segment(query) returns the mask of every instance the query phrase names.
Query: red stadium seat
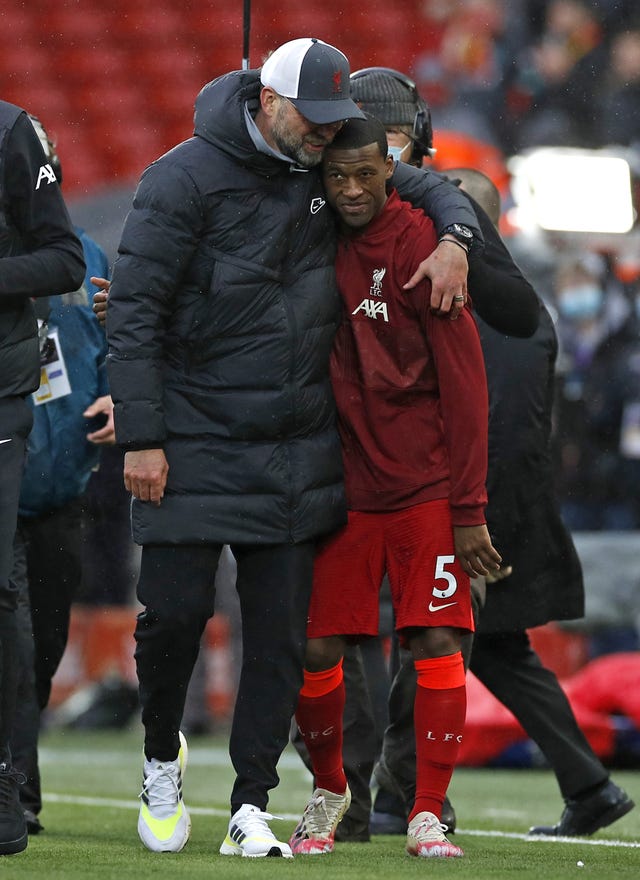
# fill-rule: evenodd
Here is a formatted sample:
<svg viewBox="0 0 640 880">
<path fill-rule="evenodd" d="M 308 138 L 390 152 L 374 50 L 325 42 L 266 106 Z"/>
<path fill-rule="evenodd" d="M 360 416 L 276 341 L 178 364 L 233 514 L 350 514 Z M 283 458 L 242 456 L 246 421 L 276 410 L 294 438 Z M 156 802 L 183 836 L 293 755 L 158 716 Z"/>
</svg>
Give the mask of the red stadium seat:
<svg viewBox="0 0 640 880">
<path fill-rule="evenodd" d="M 49 81 L 39 80 L 33 83 L 29 82 L 7 84 L 3 90 L 3 99 L 19 106 L 39 117 L 48 130 L 57 122 L 67 118 L 72 110 L 67 96 L 59 84 Z"/>
<path fill-rule="evenodd" d="M 117 18 L 117 29 L 119 41 L 125 40 L 130 41 L 134 50 L 142 45 L 158 45 L 163 47 L 171 44 L 177 39 L 181 39 L 185 31 L 185 21 L 187 17 L 182 9 L 178 7 L 160 6 L 154 3 L 145 5 L 133 6 L 129 8 L 122 8 Z"/>
<path fill-rule="evenodd" d="M 132 54 L 131 60 L 133 73 L 161 87 L 165 80 L 170 79 L 183 81 L 200 82 L 206 81 L 201 70 L 206 68 L 205 60 L 200 54 L 189 48 L 177 48 L 170 47 L 161 49 L 144 47 Z"/>
<path fill-rule="evenodd" d="M 20 86 L 30 81 L 51 76 L 54 72 L 50 55 L 37 42 L 24 45 L 14 43 L 4 46 L 0 52 L 0 80 L 4 94 L 7 83 L 15 82 Z"/>
<path fill-rule="evenodd" d="M 68 47 L 72 46 L 83 47 L 97 53 L 111 38 L 112 14 L 96 2 L 90 10 L 82 10 L 61 4 L 50 4 L 40 15 L 41 36 L 46 36 L 47 42 Z"/>
<path fill-rule="evenodd" d="M 72 88 L 81 87 L 95 81 L 128 81 L 131 75 L 130 55 L 120 47 L 110 45 L 106 45 L 98 51 L 87 45 L 59 46 L 52 54 L 57 72 Z"/>
<path fill-rule="evenodd" d="M 200 87 L 194 89 L 189 83 L 174 82 L 168 81 L 161 89 L 155 90 L 151 98 L 151 102 L 154 115 L 161 116 L 164 122 L 178 125 L 186 120 L 188 127 L 192 125 L 195 100 L 199 91 Z"/>
<path fill-rule="evenodd" d="M 4 5 L 0 19 L 0 51 L 7 45 L 21 45 L 32 40 L 40 34 L 36 16 L 23 7 L 17 9 L 15 4 L 8 3 Z"/>
<path fill-rule="evenodd" d="M 137 180 L 146 166 L 152 162 L 174 144 L 166 144 L 164 132 L 161 127 L 150 121 L 130 118 L 125 126 L 115 126 L 109 130 L 109 136 L 106 140 L 106 157 L 114 177 L 123 180 Z"/>
</svg>

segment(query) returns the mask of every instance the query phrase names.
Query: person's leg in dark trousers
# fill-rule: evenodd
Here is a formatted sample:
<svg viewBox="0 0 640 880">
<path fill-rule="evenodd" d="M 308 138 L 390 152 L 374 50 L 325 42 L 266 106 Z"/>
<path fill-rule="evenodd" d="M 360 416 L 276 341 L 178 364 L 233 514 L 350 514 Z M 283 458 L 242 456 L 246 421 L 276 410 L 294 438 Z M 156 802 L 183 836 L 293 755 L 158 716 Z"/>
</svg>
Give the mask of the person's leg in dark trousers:
<svg viewBox="0 0 640 880">
<path fill-rule="evenodd" d="M 40 720 L 40 710 L 36 693 L 34 643 L 29 594 L 27 567 L 26 537 L 19 523 L 16 533 L 14 548 L 14 563 L 12 579 L 18 588 L 18 599 L 17 616 L 19 643 L 19 671 L 17 697 L 11 740 L 11 749 L 14 767 L 25 776 L 25 782 L 20 787 L 20 801 L 24 809 L 33 815 L 27 815 L 27 822 L 32 833 L 42 830 L 37 818 L 42 806 L 38 754 L 38 739 Z"/>
<path fill-rule="evenodd" d="M 477 677 L 514 715 L 531 739 L 535 742 L 555 773 L 563 798 L 571 798 L 584 791 L 595 788 L 608 779 L 608 772 L 594 753 L 579 726 L 567 698 L 554 673 L 544 667 L 531 647 L 526 632 L 476 635 L 471 660 L 471 670 Z"/>
<path fill-rule="evenodd" d="M 399 647 L 394 638 L 394 653 L 392 663 L 393 676 L 389 694 L 389 723 L 384 733 L 381 755 L 375 776 L 379 777 L 380 787 L 375 803 L 376 812 L 396 814 L 402 802 L 405 817 L 414 803 L 416 786 L 414 717 L 413 713 L 416 689 L 416 671 L 411 653 Z"/>
<path fill-rule="evenodd" d="M 0 786 L 1 790 L 0 825 L 0 854 L 19 852 L 27 846 L 27 831 L 23 812 L 19 801 L 16 775 L 11 767 L 10 739 L 12 734 L 19 670 L 19 640 L 16 616 L 18 590 L 10 578 L 13 567 L 14 545 L 19 498 L 27 439 L 32 423 L 32 413 L 27 403 L 20 397 L 0 399 L 0 488 Z"/>
<path fill-rule="evenodd" d="M 381 637 L 365 638 L 360 644 L 360 655 L 366 690 L 369 700 L 369 706 L 362 712 L 363 718 L 360 725 L 364 727 L 364 717 L 369 727 L 369 715 L 373 718 L 372 740 L 373 738 L 372 752 L 376 759 L 380 752 L 384 731 L 388 724 L 388 700 L 390 681 L 387 659 Z"/>
<path fill-rule="evenodd" d="M 220 545 L 145 545 L 142 550 L 138 597 L 144 609 L 138 616 L 135 630 L 136 648 L 135 652 L 143 723 L 145 730 L 145 756 L 163 761 L 174 761 L 180 749 L 179 732 L 187 689 L 205 626 L 214 611 L 216 569 L 221 549 Z"/>
<path fill-rule="evenodd" d="M 25 774 L 27 781 L 19 790 L 22 806 L 36 817 L 42 809 L 38 761 L 38 742 L 41 712 L 48 704 L 52 681 L 67 644 L 71 605 L 81 580 L 81 502 L 75 499 L 62 507 L 38 517 L 20 517 L 16 535 L 14 572 L 13 577 L 19 588 L 18 620 L 21 649 L 21 669 L 12 743 L 15 767 Z M 39 831 L 37 820 L 27 816 L 32 833 Z"/>
<path fill-rule="evenodd" d="M 79 590 L 82 577 L 82 502 L 77 498 L 62 507 L 41 516 L 32 518 L 21 518 L 22 532 L 26 539 L 26 548 L 29 595 L 35 645 L 36 688 L 40 710 L 46 708 L 50 697 L 52 680 L 57 670 L 67 645 L 72 604 Z"/>
<path fill-rule="evenodd" d="M 19 397 L 0 399 L 0 498 L 0 763 L 10 763 L 11 757 L 9 748 L 15 705 L 18 676 L 18 634 L 16 620 L 18 593 L 17 587 L 10 579 L 13 567 L 14 545 L 21 482 L 26 450 L 26 441 L 33 422 L 32 413 L 26 401 Z"/>
<path fill-rule="evenodd" d="M 230 756 L 237 775 L 231 797 L 232 815 L 245 803 L 265 811 L 268 801 L 268 792 L 278 784 L 276 765 L 288 741 L 291 722 L 303 681 L 307 616 L 312 583 L 315 546 L 312 542 L 297 545 L 251 546 L 232 545 L 232 550 L 237 562 L 237 587 L 241 607 L 243 646 L 243 660 L 230 739 Z"/>
<path fill-rule="evenodd" d="M 343 724 L 343 758 L 344 768 L 351 794 L 351 804 L 336 830 L 335 840 L 364 841 L 369 840 L 369 818 L 371 810 L 371 791 L 370 786 L 373 767 L 379 755 L 384 727 L 382 719 L 376 717 L 371 688 L 371 680 L 367 678 L 364 653 L 374 651 L 380 642 L 376 639 L 365 646 L 349 646 L 344 654 L 343 667 L 345 690 L 345 706 Z M 388 688 L 388 678 L 385 668 L 380 686 L 386 695 Z M 367 656 L 367 660 L 375 662 L 375 656 Z M 383 706 L 386 714 L 386 697 Z"/>
</svg>

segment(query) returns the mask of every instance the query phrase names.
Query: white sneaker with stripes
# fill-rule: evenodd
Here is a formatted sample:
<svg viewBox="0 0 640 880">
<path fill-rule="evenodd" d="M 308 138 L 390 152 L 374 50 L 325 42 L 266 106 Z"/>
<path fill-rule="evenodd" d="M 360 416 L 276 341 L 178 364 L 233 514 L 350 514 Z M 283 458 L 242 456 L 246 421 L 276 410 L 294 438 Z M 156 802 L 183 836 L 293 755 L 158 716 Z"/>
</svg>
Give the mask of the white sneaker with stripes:
<svg viewBox="0 0 640 880">
<path fill-rule="evenodd" d="M 255 858 L 264 857 L 278 857 L 293 858 L 292 852 L 288 844 L 277 840 L 267 823 L 269 821 L 278 818 L 250 804 L 243 804 L 230 819 L 227 835 L 219 850 L 221 855 L 236 855 Z"/>
<path fill-rule="evenodd" d="M 187 763 L 188 751 L 185 737 L 180 732 L 180 747 L 178 758 L 173 761 L 160 761 L 153 759 L 144 762 L 143 783 L 140 795 L 141 803 L 138 824 L 138 832 L 141 840 L 148 849 L 157 852 L 180 852 L 190 837 L 191 822 L 182 797 L 182 782 Z"/>
</svg>

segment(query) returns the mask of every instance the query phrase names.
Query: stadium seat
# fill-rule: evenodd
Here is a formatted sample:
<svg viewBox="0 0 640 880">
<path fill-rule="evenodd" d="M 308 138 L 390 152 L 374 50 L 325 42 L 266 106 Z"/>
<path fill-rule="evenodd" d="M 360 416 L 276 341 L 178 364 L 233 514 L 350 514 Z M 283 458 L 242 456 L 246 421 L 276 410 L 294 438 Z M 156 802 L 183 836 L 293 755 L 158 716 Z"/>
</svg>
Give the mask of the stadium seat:
<svg viewBox="0 0 640 880">
<path fill-rule="evenodd" d="M 173 82 L 169 81 L 153 95 L 153 106 L 157 115 L 162 117 L 163 121 L 167 123 L 178 123 L 187 121 L 187 126 L 190 127 L 193 114 L 195 100 L 203 83 L 194 88 L 191 83 Z"/>
<path fill-rule="evenodd" d="M 157 158 L 174 144 L 164 142 L 164 133 L 159 125 L 139 119 L 130 118 L 125 126 L 115 126 L 110 131 L 106 144 L 106 159 L 109 165 L 115 182 L 137 181 L 145 167 Z"/>
<path fill-rule="evenodd" d="M 243 59 L 242 54 L 243 50 L 241 42 L 236 42 L 226 46 L 219 45 L 212 47 L 207 58 L 206 68 L 208 72 L 208 76 L 207 81 L 229 71 L 241 69 Z M 250 66 L 254 68 L 260 66 L 260 56 L 250 48 L 250 52 L 249 56 Z"/>
<path fill-rule="evenodd" d="M 119 39 L 131 42 L 133 50 L 141 45 L 171 46 L 174 41 L 181 39 L 185 31 L 185 25 L 188 17 L 181 8 L 165 6 L 154 4 L 148 4 L 123 8 L 118 16 L 117 26 Z"/>
<path fill-rule="evenodd" d="M 15 4 L 4 4 L 0 21 L 0 51 L 7 45 L 22 45 L 27 41 L 33 40 L 39 33 L 36 17 L 23 7 L 17 9 Z"/>
<path fill-rule="evenodd" d="M 90 49 L 95 53 L 99 52 L 103 45 L 111 40 L 112 14 L 95 2 L 92 9 L 83 13 L 77 8 L 61 4 L 50 4 L 47 9 L 42 12 L 40 18 L 40 26 L 41 38 L 44 34 L 48 43 L 68 47 L 72 46 Z"/>
<path fill-rule="evenodd" d="M 34 83 L 28 82 L 6 84 L 3 90 L 3 99 L 19 106 L 40 118 L 49 132 L 60 120 L 64 120 L 69 116 L 71 109 L 70 103 L 66 94 L 59 84 L 43 80 Z"/>
<path fill-rule="evenodd" d="M 72 89 L 85 86 L 89 83 L 94 82 L 127 80 L 130 75 L 129 70 L 130 66 L 128 53 L 118 47 L 107 44 L 98 51 L 88 45 L 58 46 L 51 54 L 57 73 L 68 85 Z"/>
<path fill-rule="evenodd" d="M 166 47 L 162 49 L 151 47 L 144 47 L 130 56 L 132 72 L 147 81 L 161 87 L 166 79 L 203 82 L 206 80 L 201 71 L 206 68 L 205 60 L 199 53 L 195 52 L 189 47 Z"/>
<path fill-rule="evenodd" d="M 39 78 L 51 75 L 51 59 L 49 54 L 36 43 L 22 44 L 14 43 L 3 46 L 0 52 L 0 80 L 2 84 L 3 96 L 7 86 L 14 82 L 20 85 L 26 85 L 30 81 L 35 83 Z"/>
</svg>

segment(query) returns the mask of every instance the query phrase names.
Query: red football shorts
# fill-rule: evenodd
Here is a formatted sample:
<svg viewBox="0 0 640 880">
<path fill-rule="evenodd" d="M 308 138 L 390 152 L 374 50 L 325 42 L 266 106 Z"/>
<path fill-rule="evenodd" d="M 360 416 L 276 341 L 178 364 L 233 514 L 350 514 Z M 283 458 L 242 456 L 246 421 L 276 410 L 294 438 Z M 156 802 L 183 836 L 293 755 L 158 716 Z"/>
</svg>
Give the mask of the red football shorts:
<svg viewBox="0 0 640 880">
<path fill-rule="evenodd" d="M 439 499 L 402 510 L 385 513 L 348 512 L 348 525 L 319 546 L 314 569 L 314 580 L 307 629 L 308 638 L 336 635 L 377 635 L 379 628 L 379 592 L 384 575 L 388 573 L 397 631 L 410 627 L 455 627 L 473 631 L 474 627 L 470 595 L 470 580 L 455 557 L 450 511 L 447 499 Z"/>
</svg>

